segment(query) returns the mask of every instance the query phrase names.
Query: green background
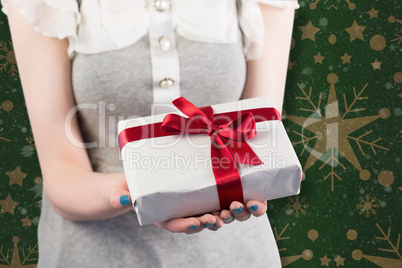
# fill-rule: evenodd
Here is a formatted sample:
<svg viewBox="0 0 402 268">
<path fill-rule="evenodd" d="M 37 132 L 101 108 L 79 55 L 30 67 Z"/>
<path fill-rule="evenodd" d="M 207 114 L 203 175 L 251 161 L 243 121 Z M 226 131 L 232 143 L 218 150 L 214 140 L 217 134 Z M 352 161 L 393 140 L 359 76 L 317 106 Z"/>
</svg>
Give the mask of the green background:
<svg viewBox="0 0 402 268">
<path fill-rule="evenodd" d="M 268 213 L 281 254 L 283 267 L 402 267 L 400 240 L 402 225 L 401 139 L 402 95 L 402 1 L 301 0 L 295 19 L 284 105 L 284 124 L 305 171 L 306 176 L 299 195 L 269 202 Z M 35 267 L 38 259 L 37 230 L 41 204 L 42 178 L 14 55 L 6 15 L 0 14 L 0 239 L 0 267 Z"/>
</svg>

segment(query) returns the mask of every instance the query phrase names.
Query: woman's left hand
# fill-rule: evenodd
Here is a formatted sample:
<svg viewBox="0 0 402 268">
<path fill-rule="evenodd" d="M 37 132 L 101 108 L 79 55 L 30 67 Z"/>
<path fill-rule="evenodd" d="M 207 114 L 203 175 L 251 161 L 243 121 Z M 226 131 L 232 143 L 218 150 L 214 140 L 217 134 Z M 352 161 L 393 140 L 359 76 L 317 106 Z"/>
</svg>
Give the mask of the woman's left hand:
<svg viewBox="0 0 402 268">
<path fill-rule="evenodd" d="M 248 220 L 251 216 L 252 215 L 256 217 L 259 217 L 265 214 L 267 210 L 267 201 L 262 202 L 253 200 L 249 200 L 245 205 L 237 201 L 232 202 L 230 206 L 230 210 L 222 210 L 220 213 L 220 217 L 226 225 L 227 224 L 233 222 L 234 220 L 243 221 Z"/>
<path fill-rule="evenodd" d="M 245 221 L 249 219 L 251 215 L 259 217 L 265 214 L 267 209 L 267 201 L 262 202 L 253 200 L 249 200 L 245 205 L 237 201 L 232 202 L 229 210 L 216 211 L 208 214 L 184 218 L 178 218 L 154 224 L 158 227 L 169 231 L 173 233 L 181 233 L 192 234 L 200 232 L 205 229 L 208 229 L 212 231 L 218 231 L 224 224 L 228 224 L 236 220 L 241 221 Z"/>
</svg>

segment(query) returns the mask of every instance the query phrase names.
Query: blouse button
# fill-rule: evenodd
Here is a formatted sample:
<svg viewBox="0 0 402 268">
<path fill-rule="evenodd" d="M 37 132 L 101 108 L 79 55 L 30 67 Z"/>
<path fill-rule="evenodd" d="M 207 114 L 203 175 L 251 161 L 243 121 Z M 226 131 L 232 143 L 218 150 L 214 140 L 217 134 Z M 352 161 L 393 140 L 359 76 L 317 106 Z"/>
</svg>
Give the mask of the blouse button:
<svg viewBox="0 0 402 268">
<path fill-rule="evenodd" d="M 169 9 L 170 5 L 170 2 L 166 0 L 155 0 L 154 5 L 155 9 L 160 12 L 163 12 Z"/>
<path fill-rule="evenodd" d="M 159 44 L 160 49 L 164 51 L 168 51 L 171 47 L 171 43 L 169 39 L 167 37 L 163 36 L 161 37 L 160 37 L 158 42 Z"/>
<path fill-rule="evenodd" d="M 174 84 L 174 80 L 173 80 L 170 78 L 165 78 L 163 79 L 159 82 L 159 86 L 164 89 L 167 89 L 173 86 Z"/>
</svg>

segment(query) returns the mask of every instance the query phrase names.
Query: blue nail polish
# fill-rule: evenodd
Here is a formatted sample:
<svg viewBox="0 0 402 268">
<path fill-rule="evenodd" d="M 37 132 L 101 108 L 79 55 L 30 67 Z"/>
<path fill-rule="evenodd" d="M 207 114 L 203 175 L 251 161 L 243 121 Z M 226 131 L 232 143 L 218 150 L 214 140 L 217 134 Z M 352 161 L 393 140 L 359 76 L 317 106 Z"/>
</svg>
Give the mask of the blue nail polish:
<svg viewBox="0 0 402 268">
<path fill-rule="evenodd" d="M 190 230 L 194 230 L 198 228 L 199 228 L 199 226 L 193 225 L 192 224 L 189 228 Z"/>
<path fill-rule="evenodd" d="M 242 208 L 240 207 L 236 209 L 234 209 L 231 211 L 235 214 L 240 214 L 242 212 Z"/>
<path fill-rule="evenodd" d="M 204 224 L 204 227 L 207 228 L 211 227 L 213 224 L 213 223 L 208 222 Z"/>
<path fill-rule="evenodd" d="M 120 203 L 125 206 L 126 206 L 130 205 L 129 196 L 127 195 L 123 195 L 125 196 L 121 196 L 120 199 Z"/>
<path fill-rule="evenodd" d="M 255 203 L 254 205 L 253 205 L 249 207 L 248 206 L 248 210 L 251 212 L 253 212 L 257 211 L 258 207 Z"/>
<path fill-rule="evenodd" d="M 222 228 L 220 227 L 219 227 L 214 224 L 213 223 L 212 228 L 217 229 Z"/>
<path fill-rule="evenodd" d="M 232 218 L 230 214 L 229 217 L 225 219 L 222 220 L 225 222 L 227 222 L 231 220 Z"/>
</svg>

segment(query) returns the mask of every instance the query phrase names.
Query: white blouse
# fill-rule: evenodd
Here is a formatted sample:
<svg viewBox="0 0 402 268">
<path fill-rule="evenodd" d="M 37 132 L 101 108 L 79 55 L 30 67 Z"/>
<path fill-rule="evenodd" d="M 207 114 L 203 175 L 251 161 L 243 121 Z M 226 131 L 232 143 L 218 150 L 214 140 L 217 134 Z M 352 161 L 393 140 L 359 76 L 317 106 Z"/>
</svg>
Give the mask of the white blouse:
<svg viewBox="0 0 402 268">
<path fill-rule="evenodd" d="M 236 0 L 198 0 L 194 1 L 182 0 L 82 0 L 80 9 L 77 0 L 13 0 L 17 7 L 33 26 L 35 30 L 46 36 L 62 39 L 67 37 L 69 42 L 68 53 L 72 60 L 75 52 L 91 54 L 124 48 L 134 43 L 150 31 L 151 21 L 149 10 L 150 6 L 160 12 L 169 10 L 171 27 L 180 35 L 193 41 L 219 43 L 237 43 L 241 37 L 238 30 L 239 24 L 244 36 L 244 52 L 247 59 L 255 59 L 261 54 L 264 35 L 264 25 L 258 3 L 262 3 L 280 8 L 291 8 L 296 9 L 300 7 L 297 0 L 240 0 L 241 8 L 237 17 Z M 3 13 L 7 14 L 7 6 L 5 0 L 1 0 Z"/>
</svg>

